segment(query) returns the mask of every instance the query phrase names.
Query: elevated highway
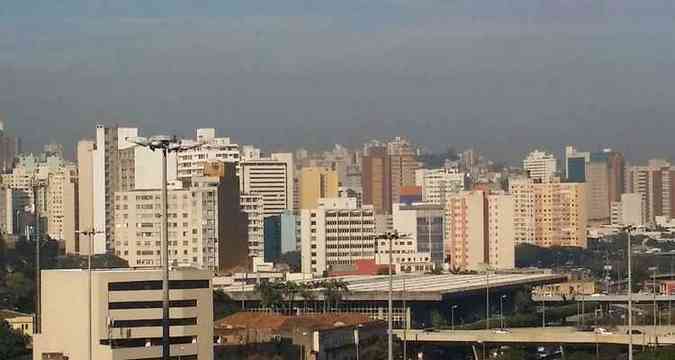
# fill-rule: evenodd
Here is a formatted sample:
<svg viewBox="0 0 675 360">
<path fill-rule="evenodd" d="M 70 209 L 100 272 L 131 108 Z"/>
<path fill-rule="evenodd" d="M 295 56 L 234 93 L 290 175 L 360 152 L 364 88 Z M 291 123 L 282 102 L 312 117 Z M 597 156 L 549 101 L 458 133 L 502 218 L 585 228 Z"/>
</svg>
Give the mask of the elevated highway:
<svg viewBox="0 0 675 360">
<path fill-rule="evenodd" d="M 599 334 L 595 332 L 586 332 L 578 331 L 572 327 L 551 327 L 549 328 L 521 328 L 511 329 L 506 332 L 494 330 L 436 330 L 432 331 L 424 330 L 395 330 L 395 334 L 401 339 L 406 338 L 409 342 L 432 343 L 442 343 L 475 344 L 479 343 L 494 344 L 529 344 L 533 345 L 596 344 L 628 345 L 630 338 L 625 327 L 620 327 L 608 334 Z M 675 345 L 675 326 L 666 326 L 658 327 L 655 333 L 653 328 L 637 326 L 633 328 L 642 334 L 633 334 L 633 345 L 638 346 L 664 346 Z"/>
</svg>

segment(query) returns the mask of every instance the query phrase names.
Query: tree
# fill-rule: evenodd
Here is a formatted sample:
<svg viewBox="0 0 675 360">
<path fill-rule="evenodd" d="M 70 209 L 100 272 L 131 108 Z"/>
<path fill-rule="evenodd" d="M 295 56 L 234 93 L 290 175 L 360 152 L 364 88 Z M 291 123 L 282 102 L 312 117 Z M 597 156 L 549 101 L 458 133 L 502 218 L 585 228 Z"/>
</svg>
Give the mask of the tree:
<svg viewBox="0 0 675 360">
<path fill-rule="evenodd" d="M 21 356 L 26 355 L 29 353 L 26 348 L 28 341 L 27 337 L 11 328 L 9 324 L 5 321 L 0 321 L 0 359 L 15 359 Z"/>
<path fill-rule="evenodd" d="M 308 284 L 306 283 L 302 283 L 300 284 L 299 285 L 299 294 L 303 299 L 303 312 L 307 312 L 307 301 L 311 301 L 315 300 L 316 296 L 315 292 L 312 291 L 312 287 Z"/>
<path fill-rule="evenodd" d="M 222 289 L 218 289 L 213 291 L 213 297 L 214 319 L 220 319 L 230 315 L 238 312 L 242 310 L 238 304 L 238 303 L 232 300 L 229 295 L 225 294 Z"/>
<path fill-rule="evenodd" d="M 295 297 L 301 290 L 297 283 L 293 281 L 287 281 L 282 283 L 281 284 L 281 291 L 282 295 L 286 298 L 287 302 L 287 306 L 288 312 L 291 315 L 293 307 L 293 302 Z"/>
<path fill-rule="evenodd" d="M 275 283 L 271 283 L 268 281 L 264 280 L 256 285 L 256 291 L 260 298 L 261 305 L 266 308 L 275 308 L 283 299 L 281 293 L 279 284 Z"/>
</svg>

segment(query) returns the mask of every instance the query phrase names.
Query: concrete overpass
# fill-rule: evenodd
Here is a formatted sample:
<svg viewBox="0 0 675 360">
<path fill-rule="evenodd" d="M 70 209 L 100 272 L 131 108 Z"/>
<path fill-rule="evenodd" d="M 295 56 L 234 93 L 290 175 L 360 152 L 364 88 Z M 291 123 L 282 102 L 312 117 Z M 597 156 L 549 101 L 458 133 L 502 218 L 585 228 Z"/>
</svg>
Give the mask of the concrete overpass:
<svg viewBox="0 0 675 360">
<path fill-rule="evenodd" d="M 541 345 L 582 344 L 586 345 L 597 344 L 628 345 L 630 338 L 625 327 L 619 327 L 610 334 L 598 334 L 594 332 L 581 332 L 572 327 L 552 327 L 548 328 L 520 328 L 510 329 L 505 334 L 494 330 L 436 330 L 432 331 L 418 330 L 407 330 L 405 336 L 407 341 L 423 343 L 440 343 L 473 344 L 481 343 L 492 344 L 522 344 Z M 658 327 L 655 334 L 652 327 L 637 326 L 633 328 L 640 330 L 642 334 L 633 334 L 633 345 L 638 346 L 649 346 L 653 345 L 664 346 L 675 345 L 675 326 L 668 326 Z M 404 337 L 404 330 L 395 330 L 395 334 L 402 340 Z"/>
<path fill-rule="evenodd" d="M 573 301 L 574 302 L 583 302 L 616 303 L 628 303 L 628 295 L 578 295 L 569 297 L 555 296 L 537 296 L 533 295 L 531 299 L 535 302 L 545 302 L 556 303 Z M 642 293 L 632 294 L 632 299 L 633 303 L 653 303 L 655 299 L 660 303 L 675 302 L 675 295 L 658 295 L 655 297 L 651 294 Z"/>
</svg>

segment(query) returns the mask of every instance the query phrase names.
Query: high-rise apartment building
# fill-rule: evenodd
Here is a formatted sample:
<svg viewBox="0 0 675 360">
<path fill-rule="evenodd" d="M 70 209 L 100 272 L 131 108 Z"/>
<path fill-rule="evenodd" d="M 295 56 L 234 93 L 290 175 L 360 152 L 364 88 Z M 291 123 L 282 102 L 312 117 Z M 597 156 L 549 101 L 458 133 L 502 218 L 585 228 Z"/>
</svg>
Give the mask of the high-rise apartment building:
<svg viewBox="0 0 675 360">
<path fill-rule="evenodd" d="M 115 205 L 114 200 L 116 191 L 120 191 L 120 152 L 137 146 L 127 141 L 128 137 L 138 137 L 138 129 L 134 128 L 107 127 L 100 124 L 96 128 L 96 144 L 93 154 L 93 202 L 94 230 L 99 233 L 94 236 L 94 253 L 112 252 L 114 240 Z M 125 182 L 125 190 L 130 190 L 129 184 Z M 125 159 L 129 160 L 129 151 L 127 151 Z M 131 174 L 126 172 L 126 181 Z M 123 168 L 128 169 L 128 161 Z"/>
<path fill-rule="evenodd" d="M 46 190 L 46 204 L 47 232 L 50 238 L 64 242 L 65 248 L 67 253 L 76 253 L 77 234 L 79 217 L 78 196 L 78 180 L 77 167 L 73 164 L 64 164 L 64 166 L 48 174 Z"/>
<path fill-rule="evenodd" d="M 5 125 L 0 116 L 0 173 L 4 173 L 11 172 L 13 168 L 16 158 L 19 153 L 19 142 L 17 138 L 12 136 L 5 131 Z"/>
<path fill-rule="evenodd" d="M 240 164 L 241 170 L 241 186 L 242 192 L 250 194 L 255 193 L 261 194 L 263 198 L 264 216 L 270 216 L 279 215 L 288 209 L 293 209 L 293 169 L 292 154 L 272 154 L 270 158 L 255 159 L 242 161 Z"/>
<path fill-rule="evenodd" d="M 338 197 L 338 179 L 337 172 L 329 168 L 321 167 L 307 167 L 301 169 L 298 174 L 298 185 L 299 205 L 300 209 L 313 209 L 317 207 L 320 199 L 325 198 L 334 198 Z"/>
<path fill-rule="evenodd" d="M 264 230 L 264 203 L 263 196 L 259 193 L 244 193 L 240 195 L 241 201 L 241 208 L 243 212 L 247 214 L 248 220 L 248 237 L 249 249 L 248 253 L 250 257 L 257 257 L 262 258 L 264 255 L 264 235 L 265 237 Z"/>
<path fill-rule="evenodd" d="M 4 185 L 0 185 L 0 235 L 10 235 L 15 233 L 15 207 L 16 209 L 14 191 L 11 187 Z"/>
<path fill-rule="evenodd" d="M 514 201 L 512 196 L 503 194 L 490 194 L 479 190 L 459 193 L 449 197 L 446 209 L 446 254 L 449 258 L 450 266 L 457 269 L 478 270 L 487 265 L 494 269 L 511 269 L 515 267 L 514 216 Z"/>
<path fill-rule="evenodd" d="M 91 277 L 89 272 L 80 270 L 47 270 L 42 272 L 42 321 L 41 332 L 33 336 L 33 359 L 89 359 L 104 360 L 127 359 L 160 359 L 162 354 L 162 270 L 143 270 L 115 269 L 91 271 Z M 207 271 L 186 270 L 169 272 L 171 319 L 171 358 L 213 360 L 213 297 L 211 281 L 212 273 Z M 91 346 L 91 357 L 88 352 Z"/>
<path fill-rule="evenodd" d="M 185 189 L 177 188 L 168 191 L 169 251 L 170 262 L 176 266 L 185 266 L 213 270 L 218 269 L 218 236 L 219 232 L 218 193 L 218 178 L 193 177 L 193 187 Z M 128 261 L 130 267 L 156 267 L 161 265 L 161 233 L 163 225 L 162 214 L 161 189 L 153 190 L 134 190 L 115 193 L 115 254 Z"/>
<path fill-rule="evenodd" d="M 621 195 L 621 201 L 616 202 L 612 202 L 611 211 L 611 224 L 620 226 L 625 225 L 642 226 L 647 223 L 646 210 L 646 205 L 642 194 L 636 193 L 626 193 Z"/>
<path fill-rule="evenodd" d="M 203 172 L 205 164 L 215 161 L 229 162 L 234 163 L 238 166 L 240 159 L 240 148 L 238 144 L 233 143 L 229 137 L 215 137 L 215 129 L 210 128 L 206 129 L 196 129 L 196 141 L 202 145 L 199 147 L 187 150 L 177 155 L 177 176 L 178 180 L 189 183 L 191 176 L 200 176 Z"/>
<path fill-rule="evenodd" d="M 356 207 L 355 199 L 322 199 L 318 208 L 301 210 L 301 251 L 302 273 L 321 274 L 325 271 L 330 270 L 332 266 L 353 264 L 358 260 L 375 260 L 375 215 L 373 206 Z"/>
<path fill-rule="evenodd" d="M 554 155 L 540 150 L 533 150 L 523 162 L 523 167 L 530 179 L 539 182 L 548 182 L 551 178 L 555 176 L 557 169 L 557 161 Z"/>
<path fill-rule="evenodd" d="M 441 168 L 439 169 L 420 169 L 416 171 L 416 181 L 417 185 L 422 187 L 422 198 L 423 202 L 443 205 L 447 203 L 447 197 L 464 190 L 464 175 L 460 172 L 454 169 Z"/>
<path fill-rule="evenodd" d="M 93 166 L 95 147 L 95 142 L 88 140 L 80 140 L 77 145 L 78 186 L 78 206 L 79 210 L 78 223 L 78 230 L 82 232 L 92 231 L 94 228 L 94 191 Z M 86 255 L 90 253 L 88 237 L 80 233 L 72 249 L 67 248 L 67 252 L 77 253 L 82 255 Z"/>
<path fill-rule="evenodd" d="M 627 193 L 636 193 L 641 194 L 645 202 L 646 210 L 646 215 L 648 222 L 654 222 L 656 216 L 663 216 L 667 218 L 675 218 L 675 167 L 665 160 L 654 159 L 649 161 L 646 166 L 632 166 L 627 169 L 625 186 Z"/>
<path fill-rule="evenodd" d="M 555 178 L 550 183 L 538 183 L 530 179 L 510 179 L 510 191 L 514 200 L 514 212 L 515 240 L 516 244 L 526 243 L 544 247 L 559 246 L 567 246 L 586 247 L 587 206 L 586 184 L 580 183 L 564 183 Z"/>
</svg>

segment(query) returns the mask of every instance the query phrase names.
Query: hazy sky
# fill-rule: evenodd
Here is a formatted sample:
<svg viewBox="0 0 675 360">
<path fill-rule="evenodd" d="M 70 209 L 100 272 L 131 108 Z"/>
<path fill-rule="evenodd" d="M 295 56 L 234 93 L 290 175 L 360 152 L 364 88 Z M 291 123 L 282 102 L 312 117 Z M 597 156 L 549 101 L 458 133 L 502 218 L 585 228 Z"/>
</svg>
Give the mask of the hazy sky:
<svg viewBox="0 0 675 360">
<path fill-rule="evenodd" d="M 636 159 L 658 156 L 675 157 L 675 4 L 670 0 L 175 0 L 2 0 L 0 7 L 0 113 L 4 114 L 8 128 L 21 136 L 30 151 L 49 141 L 63 142 L 70 151 L 78 138 L 93 135 L 96 121 L 140 126 L 145 134 L 160 132 L 189 136 L 195 127 L 212 127 L 242 143 L 252 143 L 268 148 L 327 147 L 336 142 L 352 145 L 369 138 L 408 135 L 413 141 L 438 149 L 474 145 L 496 160 L 518 160 L 529 148 L 542 147 L 558 152 L 565 143 L 575 143 L 589 151 L 611 146 Z"/>
</svg>

